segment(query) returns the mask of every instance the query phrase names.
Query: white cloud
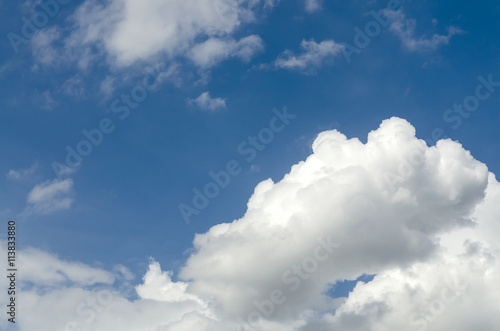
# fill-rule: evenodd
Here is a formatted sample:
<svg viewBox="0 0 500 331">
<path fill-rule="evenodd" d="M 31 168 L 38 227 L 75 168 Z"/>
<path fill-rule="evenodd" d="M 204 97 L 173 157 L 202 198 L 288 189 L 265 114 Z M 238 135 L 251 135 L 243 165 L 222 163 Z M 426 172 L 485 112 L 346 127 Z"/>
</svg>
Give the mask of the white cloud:
<svg viewBox="0 0 500 331">
<path fill-rule="evenodd" d="M 35 90 L 31 98 L 31 100 L 36 106 L 41 108 L 43 109 L 50 110 L 54 108 L 57 104 L 57 102 L 54 98 L 50 90 L 46 90 L 40 93 L 39 91 Z"/>
<path fill-rule="evenodd" d="M 238 41 L 232 40 L 223 40 L 216 38 L 211 38 L 204 42 L 196 45 L 191 50 L 189 56 L 194 63 L 200 67 L 205 68 L 211 67 L 217 64 L 227 58 L 236 57 L 246 62 L 250 61 L 255 54 L 262 51 L 264 47 L 262 40 L 259 36 L 251 35 Z"/>
<path fill-rule="evenodd" d="M 37 61 L 45 65 L 54 65 L 59 61 L 60 55 L 56 49 L 53 44 L 61 37 L 61 33 L 59 29 L 54 27 L 43 29 L 37 33 L 35 37 L 31 41 L 31 45 L 33 49 L 33 54 Z"/>
<path fill-rule="evenodd" d="M 122 293 L 116 291 L 116 287 L 121 287 L 120 280 L 110 272 L 76 262 L 64 261 L 55 256 L 33 248 L 29 248 L 17 251 L 18 269 L 22 277 L 18 279 L 17 286 L 23 288 L 16 296 L 18 311 L 23 311 L 26 315 L 16 320 L 19 330 L 35 330 L 42 331 L 87 329 L 92 330 L 156 330 L 181 321 L 185 314 L 196 314 L 197 318 L 213 317 L 202 302 L 193 295 L 185 292 L 187 283 L 171 281 L 169 272 L 162 272 L 158 263 L 152 261 L 141 285 L 137 286 L 138 299 L 131 301 Z M 114 269 L 123 274 L 125 283 L 132 277 L 130 271 L 123 266 L 117 265 Z M 0 253 L 6 257 L 7 251 L 6 240 L 0 240 Z M 0 301 L 3 305 L 8 300 L 7 291 L 1 291 Z M 0 283 L 1 288 L 8 288 L 7 277 L 1 277 Z M 0 329 L 6 329 L 8 324 L 7 319 L 1 319 Z"/>
<path fill-rule="evenodd" d="M 101 82 L 100 87 L 100 94 L 101 94 L 107 97 L 110 97 L 113 93 L 115 89 L 114 85 L 115 83 L 115 78 L 111 76 L 108 76 Z"/>
<path fill-rule="evenodd" d="M 475 227 L 465 228 L 442 235 L 438 253 L 428 261 L 416 263 L 410 266 L 392 268 L 380 273 L 368 284 L 359 283 L 344 304 L 333 314 L 326 314 L 317 323 L 311 323 L 300 331 L 341 329 L 348 328 L 352 330 L 419 330 L 438 331 L 446 329 L 465 331 L 478 329 L 494 331 L 500 327 L 500 323 L 495 316 L 499 308 L 500 290 L 498 283 L 500 276 L 500 269 L 497 264 L 500 248 L 493 237 L 498 235 L 500 229 L 496 221 L 499 213 L 500 185 L 490 173 L 485 200 L 477 205 L 474 213 Z"/>
<path fill-rule="evenodd" d="M 97 283 L 105 283 L 109 284 L 113 282 L 113 277 L 110 273 L 100 269 L 93 268 L 81 263 L 63 261 L 52 255 L 33 248 L 23 249 L 20 255 L 19 262 L 19 269 L 23 271 L 22 281 L 39 286 L 52 286 L 63 285 L 69 282 L 79 286 L 86 286 L 93 285 Z"/>
<path fill-rule="evenodd" d="M 69 209 L 74 200 L 71 196 L 73 185 L 73 180 L 69 178 L 61 181 L 56 179 L 46 181 L 38 185 L 36 185 L 28 195 L 27 199 L 28 205 L 25 211 L 26 213 L 48 214 L 60 210 Z"/>
<path fill-rule="evenodd" d="M 190 257 L 181 273 L 182 279 L 193 279 L 191 289 L 204 299 L 216 298 L 227 317 L 248 316 L 255 308 L 252 303 L 269 297 L 273 288 L 288 289 L 295 279 L 291 276 L 283 283 L 283 272 L 315 250 L 317 237 L 329 236 L 331 241 L 342 245 L 331 257 L 295 291 L 286 290 L 286 307 L 276 313 L 275 318 L 292 319 L 297 313 L 312 308 L 333 309 L 323 293 L 329 285 L 343 279 L 355 279 L 363 274 L 377 274 L 396 265 L 403 266 L 429 259 L 438 249 L 438 236 L 454 229 L 472 225 L 471 215 L 477 202 L 482 199 L 487 182 L 487 168 L 476 161 L 458 144 L 449 140 L 439 142 L 436 147 L 424 147 L 425 142 L 415 139 L 415 130 L 404 120 L 392 119 L 383 122 L 379 129 L 370 133 L 366 145 L 356 138 L 347 140 L 345 136 L 335 130 L 321 133 L 313 144 L 313 154 L 304 162 L 298 164 L 277 184 L 268 179 L 258 185 L 248 203 L 248 210 L 243 218 L 232 223 L 215 226 L 205 234 L 196 236 L 194 243 L 197 253 Z M 416 152 L 425 160 L 413 174 L 395 186 L 386 179 L 387 171 L 394 171 Z"/>
<path fill-rule="evenodd" d="M 325 40 L 319 43 L 318 43 L 313 40 L 302 40 L 301 45 L 302 53 L 299 55 L 295 55 L 292 51 L 288 50 L 284 51 L 274 62 L 275 67 L 284 69 L 305 71 L 317 69 L 322 66 L 325 62 L 330 61 L 336 56 L 341 53 L 344 46 L 335 42 L 332 40 Z"/>
<path fill-rule="evenodd" d="M 322 9 L 323 1 L 324 0 L 305 0 L 305 10 L 310 13 L 312 13 L 318 11 Z"/>
<path fill-rule="evenodd" d="M 449 44 L 450 39 L 455 35 L 463 33 L 463 31 L 457 27 L 451 26 L 447 28 L 447 35 L 434 34 L 431 38 L 426 38 L 423 36 L 419 38 L 415 37 L 416 20 L 407 18 L 403 11 L 394 11 L 386 10 L 383 12 L 391 18 L 391 23 L 389 29 L 391 32 L 400 38 L 403 45 L 408 51 L 427 51 L 434 50 L 443 45 Z"/>
<path fill-rule="evenodd" d="M 148 61 L 157 55 L 171 60 L 177 57 L 191 57 L 195 63 L 203 67 L 215 64 L 227 57 L 237 57 L 247 61 L 257 52 L 262 49 L 262 42 L 258 36 L 247 36 L 238 41 L 233 40 L 234 33 L 243 25 L 255 21 L 257 13 L 265 8 L 272 8 L 276 1 L 242 0 L 216 0 L 212 1 L 198 0 L 154 0 L 143 2 L 132 0 L 111 0 L 104 3 L 96 0 L 87 0 L 76 9 L 71 18 L 72 30 L 69 35 L 63 35 L 61 28 L 51 28 L 33 43 L 36 58 L 43 63 L 53 63 L 58 56 L 54 51 L 54 42 L 58 40 L 64 44 L 64 54 L 59 55 L 58 61 L 74 61 L 83 68 L 105 56 L 112 66 L 127 67 L 138 61 Z"/>
<path fill-rule="evenodd" d="M 68 78 L 63 84 L 60 89 L 61 92 L 69 96 L 76 97 L 81 97 L 85 95 L 85 91 L 84 82 L 80 75 L 78 74 L 77 74 L 72 77 Z"/>
<path fill-rule="evenodd" d="M 226 100 L 228 99 L 217 98 L 213 98 L 211 97 L 209 92 L 205 92 L 195 99 L 188 99 L 188 104 L 195 105 L 201 109 L 204 110 L 213 112 L 221 109 L 225 109 L 226 107 Z"/>
<path fill-rule="evenodd" d="M 21 292 L 19 311 L 24 311 L 19 330 L 63 330 L 68 321 L 76 321 L 80 327 L 95 330 L 213 331 L 253 330 L 238 318 L 248 321 L 249 314 L 267 316 L 259 321 L 250 321 L 255 330 L 286 331 L 324 331 L 328 330 L 381 331 L 417 330 L 439 331 L 444 329 L 463 330 L 500 330 L 500 322 L 497 317 L 500 299 L 499 244 L 500 184 L 481 162 L 477 161 L 457 141 L 443 140 L 431 147 L 415 137 L 415 129 L 403 119 L 393 118 L 383 122 L 377 130 L 370 132 L 366 144 L 356 138 L 348 139 L 336 130 L 320 133 L 313 144 L 313 154 L 293 167 L 281 181 L 264 180 L 256 188 L 241 219 L 215 226 L 205 233 L 196 235 L 193 252 L 180 272 L 178 283 L 172 280 L 173 272 L 162 271 L 159 264 L 152 261 L 142 283 L 135 287 L 138 299 L 132 300 L 113 290 L 112 300 L 91 315 L 78 315 L 75 309 L 99 293 L 95 288 L 85 290 L 70 286 L 49 290 L 27 289 Z M 376 274 L 372 282 L 358 284 L 347 298 L 330 299 L 324 292 L 339 280 L 356 279 L 363 274 Z"/>
<path fill-rule="evenodd" d="M 38 167 L 38 163 L 36 162 L 29 168 L 25 169 L 13 170 L 11 168 L 7 174 L 7 178 L 14 179 L 24 179 L 33 175 Z"/>
<path fill-rule="evenodd" d="M 189 284 L 181 282 L 172 282 L 171 278 L 172 276 L 172 272 L 164 272 L 162 271 L 159 263 L 153 260 L 149 265 L 149 269 L 143 278 L 143 284 L 137 286 L 136 291 L 140 298 L 168 302 L 178 302 L 190 300 L 200 303 L 201 306 L 206 306 L 203 302 L 193 295 L 186 293 L 187 288 Z"/>
<path fill-rule="evenodd" d="M 126 280 L 131 280 L 135 278 L 135 275 L 126 267 L 123 265 L 119 264 L 115 266 L 114 269 L 118 274 Z"/>
</svg>

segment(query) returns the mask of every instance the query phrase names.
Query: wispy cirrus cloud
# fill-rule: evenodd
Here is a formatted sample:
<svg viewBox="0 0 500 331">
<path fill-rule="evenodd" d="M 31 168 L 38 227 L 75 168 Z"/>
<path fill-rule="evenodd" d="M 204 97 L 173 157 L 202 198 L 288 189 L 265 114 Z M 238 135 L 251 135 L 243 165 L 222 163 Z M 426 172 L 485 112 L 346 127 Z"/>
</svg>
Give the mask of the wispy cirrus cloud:
<svg viewBox="0 0 500 331">
<path fill-rule="evenodd" d="M 440 46 L 449 44 L 450 41 L 453 36 L 464 33 L 464 31 L 457 27 L 453 26 L 448 27 L 446 35 L 435 34 L 428 38 L 424 37 L 426 36 L 417 37 L 415 32 L 416 26 L 416 20 L 407 18 L 402 10 L 397 11 L 383 10 L 384 14 L 391 18 L 389 29 L 393 34 L 400 38 L 404 48 L 410 51 L 430 51 L 435 50 Z"/>
<path fill-rule="evenodd" d="M 97 283 L 105 283 L 109 284 L 113 282 L 113 277 L 111 273 L 98 268 L 94 268 L 82 263 L 77 262 L 65 261 L 53 255 L 35 248 L 28 248 L 21 251 L 22 256 L 19 267 L 23 269 L 23 281 L 28 282 L 34 285 L 45 286 L 60 286 L 71 282 L 73 285 L 86 286 L 93 285 Z"/>
<path fill-rule="evenodd" d="M 305 5 L 305 10 L 310 13 L 313 13 L 322 9 L 323 4 L 323 0 L 305 0 L 304 7 Z"/>
<path fill-rule="evenodd" d="M 74 183 L 71 177 L 63 180 L 49 180 L 35 186 L 28 195 L 27 200 L 27 206 L 24 212 L 26 214 L 39 214 L 44 215 L 52 213 L 59 210 L 64 210 L 70 208 L 74 200 L 71 196 Z"/>
<path fill-rule="evenodd" d="M 198 44 L 192 48 L 188 56 L 198 67 L 207 68 L 214 66 L 223 60 L 231 57 L 238 58 L 246 62 L 250 61 L 253 56 L 264 49 L 263 41 L 258 35 L 252 35 L 243 38 L 237 41 L 233 39 L 226 40 L 217 38 L 211 38 L 202 43 Z"/>
<path fill-rule="evenodd" d="M 38 162 L 35 162 L 32 166 L 26 169 L 20 169 L 16 170 L 10 169 L 6 175 L 7 178 L 12 179 L 16 179 L 16 180 L 28 178 L 32 176 L 34 174 L 38 167 Z"/>
<path fill-rule="evenodd" d="M 329 62 L 332 62 L 335 57 L 341 53 L 344 46 L 332 40 L 325 40 L 319 43 L 313 40 L 302 40 L 300 47 L 302 51 L 300 54 L 296 55 L 290 50 L 284 51 L 274 62 L 274 66 L 279 69 L 296 70 L 306 72 L 314 70 Z"/>
</svg>

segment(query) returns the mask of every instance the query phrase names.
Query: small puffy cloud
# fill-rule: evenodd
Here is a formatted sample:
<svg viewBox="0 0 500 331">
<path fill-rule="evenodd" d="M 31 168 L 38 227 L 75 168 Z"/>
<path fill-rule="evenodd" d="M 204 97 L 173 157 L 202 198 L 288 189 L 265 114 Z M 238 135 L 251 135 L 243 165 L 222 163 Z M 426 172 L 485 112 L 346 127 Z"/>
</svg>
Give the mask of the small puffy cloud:
<svg viewBox="0 0 500 331">
<path fill-rule="evenodd" d="M 78 74 L 77 74 L 72 77 L 66 80 L 63 84 L 60 89 L 60 91 L 66 95 L 74 97 L 80 97 L 85 95 L 85 91 L 84 82 L 80 75 Z"/>
<path fill-rule="evenodd" d="M 14 170 L 10 169 L 6 176 L 10 179 L 17 179 L 17 180 L 26 178 L 32 176 L 35 172 L 38 167 L 38 163 L 36 161 L 30 168 L 24 169 Z"/>
<path fill-rule="evenodd" d="M 195 99 L 188 99 L 188 104 L 193 105 L 195 105 L 201 109 L 207 111 L 215 112 L 215 111 L 226 108 L 226 100 L 228 99 L 217 98 L 213 98 L 211 97 L 209 92 L 205 92 Z"/>
<path fill-rule="evenodd" d="M 211 38 L 206 41 L 195 46 L 191 49 L 189 57 L 194 63 L 200 67 L 205 68 L 211 67 L 217 64 L 221 61 L 227 58 L 234 57 L 239 58 L 248 63 L 255 54 L 262 51 L 264 48 L 262 40 L 259 36 L 252 35 L 244 38 L 238 41 L 232 40 L 224 40 L 216 38 Z"/>
<path fill-rule="evenodd" d="M 312 13 L 318 11 L 322 9 L 323 0 L 305 0 L 305 10 L 310 13 Z"/>
<path fill-rule="evenodd" d="M 344 46 L 332 40 L 325 40 L 319 43 L 318 43 L 313 40 L 302 40 L 301 45 L 302 53 L 295 55 L 292 51 L 288 50 L 285 51 L 275 60 L 274 65 L 276 68 L 292 70 L 307 71 L 313 70 L 320 67 L 328 61 L 330 61 L 336 56 L 341 53 Z"/>
<path fill-rule="evenodd" d="M 423 36 L 419 38 L 415 37 L 416 19 L 408 19 L 402 10 L 396 11 L 384 10 L 385 15 L 391 18 L 389 29 L 393 34 L 399 37 L 405 49 L 412 51 L 432 51 L 443 45 L 447 45 L 452 37 L 458 34 L 464 33 L 461 29 L 453 26 L 447 28 L 447 34 L 445 35 L 434 34 L 431 38 L 426 38 Z"/>
<path fill-rule="evenodd" d="M 73 186 L 73 180 L 70 178 L 62 180 L 49 180 L 34 187 L 28 195 L 27 200 L 28 205 L 26 211 L 29 213 L 35 213 L 45 215 L 60 210 L 69 209 L 73 202 L 73 198 L 69 196 L 72 192 Z"/>
<path fill-rule="evenodd" d="M 250 167 L 250 172 L 253 173 L 260 173 L 261 171 L 260 167 L 258 165 L 254 164 L 253 163 Z"/>
<path fill-rule="evenodd" d="M 114 87 L 115 82 L 115 78 L 111 76 L 107 76 L 100 84 L 100 89 L 99 93 L 107 97 L 110 97 L 113 93 L 115 90 L 115 85 Z"/>
</svg>

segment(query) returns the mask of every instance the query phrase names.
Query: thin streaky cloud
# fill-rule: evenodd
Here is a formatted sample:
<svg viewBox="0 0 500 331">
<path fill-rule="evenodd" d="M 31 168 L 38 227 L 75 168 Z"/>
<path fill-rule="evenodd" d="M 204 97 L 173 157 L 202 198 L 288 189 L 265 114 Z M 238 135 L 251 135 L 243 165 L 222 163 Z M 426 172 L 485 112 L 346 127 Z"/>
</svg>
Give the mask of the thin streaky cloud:
<svg viewBox="0 0 500 331">
<path fill-rule="evenodd" d="M 448 45 L 452 37 L 464 33 L 464 31 L 458 27 L 452 26 L 447 27 L 447 35 L 434 34 L 429 38 L 424 37 L 426 36 L 417 37 L 415 32 L 416 26 L 416 20 L 408 18 L 406 16 L 402 10 L 396 11 L 384 10 L 383 12 L 391 18 L 391 22 L 389 30 L 400 39 L 405 49 L 412 51 L 433 51 L 443 45 Z"/>
<path fill-rule="evenodd" d="M 274 62 L 274 67 L 281 69 L 305 71 L 312 70 L 319 68 L 329 61 L 332 61 L 335 57 L 341 53 L 344 46 L 332 40 L 325 40 L 319 43 L 314 40 L 307 40 L 303 39 L 300 45 L 301 51 L 297 56 L 292 50 L 285 50 Z"/>
</svg>

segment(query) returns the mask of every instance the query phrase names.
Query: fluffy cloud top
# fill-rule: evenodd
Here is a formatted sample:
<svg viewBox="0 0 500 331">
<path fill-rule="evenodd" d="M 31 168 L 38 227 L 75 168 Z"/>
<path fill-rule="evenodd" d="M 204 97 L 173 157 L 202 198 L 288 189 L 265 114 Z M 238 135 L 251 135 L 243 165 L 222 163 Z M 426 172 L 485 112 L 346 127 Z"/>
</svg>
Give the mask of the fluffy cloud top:
<svg viewBox="0 0 500 331">
<path fill-rule="evenodd" d="M 96 330 L 144 330 L 167 331 L 192 330 L 266 330 L 277 331 L 348 330 L 371 331 L 428 330 L 499 330 L 500 324 L 497 315 L 500 299 L 500 270 L 495 263 L 500 251 L 496 239 L 500 233 L 497 220 L 500 212 L 500 185 L 484 164 L 476 160 L 458 142 L 443 140 L 430 147 L 415 137 L 415 129 L 405 120 L 393 118 L 383 122 L 377 130 L 370 132 L 366 144 L 355 138 L 350 139 L 336 130 L 320 133 L 313 144 L 313 154 L 293 167 L 283 179 L 275 184 L 270 178 L 257 185 L 243 217 L 230 223 L 220 224 L 194 238 L 194 252 L 188 259 L 179 274 L 180 282 L 172 282 L 172 273 L 162 271 L 158 263 L 152 262 L 141 284 L 135 288 L 139 298 L 133 301 L 116 292 L 92 314 L 74 312 L 89 297 L 99 297 L 99 292 L 71 287 L 45 292 L 23 291 L 21 330 L 63 330 L 66 322 L 73 319 L 78 326 Z M 325 294 L 337 281 L 356 279 L 363 274 L 376 275 L 370 283 L 359 282 L 348 297 L 334 299 Z M 53 309 L 54 302 L 64 302 L 64 307 Z"/>
<path fill-rule="evenodd" d="M 203 302 L 194 296 L 186 293 L 188 283 L 178 282 L 172 282 L 171 277 L 173 272 L 162 272 L 159 262 L 152 261 L 147 272 L 143 278 L 144 283 L 136 287 L 137 294 L 143 299 L 149 299 L 168 302 L 177 302 L 189 300 L 196 301 L 203 305 Z"/>
<path fill-rule="evenodd" d="M 447 140 L 441 141 L 434 147 L 426 147 L 424 141 L 415 139 L 415 130 L 408 122 L 395 118 L 383 122 L 379 129 L 370 133 L 366 145 L 356 138 L 348 139 L 337 131 L 322 132 L 313 143 L 313 154 L 305 161 L 293 166 L 290 172 L 277 184 L 268 179 L 258 185 L 248 203 L 248 210 L 243 218 L 232 223 L 215 226 L 205 234 L 197 236 L 194 242 L 197 252 L 190 257 L 181 273 L 182 278 L 192 280 L 191 289 L 204 298 L 217 298 L 221 312 L 231 317 L 248 316 L 254 308 L 253 301 L 267 298 L 274 288 L 284 291 L 294 282 L 292 277 L 283 277 L 286 270 L 314 252 L 318 238 L 340 244 L 333 254 L 294 291 L 287 291 L 286 305 L 273 316 L 288 319 L 312 307 L 331 309 L 324 291 L 338 280 L 355 279 L 364 274 L 376 274 L 395 266 L 407 266 L 432 257 L 439 248 L 438 236 L 453 229 L 473 225 L 471 216 L 477 203 L 483 198 L 488 174 L 486 166 L 475 160 L 457 143 Z M 421 158 L 413 172 L 404 177 L 399 167 L 412 158 Z M 397 174 L 401 181 L 394 183 L 388 174 Z"/>
</svg>

